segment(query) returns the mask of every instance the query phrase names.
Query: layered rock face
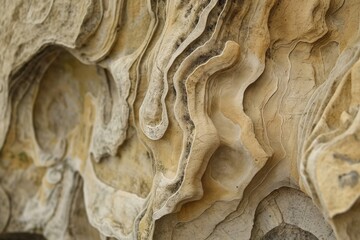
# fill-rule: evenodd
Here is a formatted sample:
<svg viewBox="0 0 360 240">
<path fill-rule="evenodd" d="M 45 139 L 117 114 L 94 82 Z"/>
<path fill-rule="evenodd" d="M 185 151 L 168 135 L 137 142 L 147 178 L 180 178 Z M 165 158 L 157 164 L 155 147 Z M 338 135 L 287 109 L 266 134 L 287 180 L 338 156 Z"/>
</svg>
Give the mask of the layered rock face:
<svg viewBox="0 0 360 240">
<path fill-rule="evenodd" d="M 3 0 L 0 15 L 0 230 L 0 240 L 18 236 L 52 240 L 65 239 L 245 239 L 360 239 L 360 31 L 360 0 L 167 0 Z"/>
</svg>

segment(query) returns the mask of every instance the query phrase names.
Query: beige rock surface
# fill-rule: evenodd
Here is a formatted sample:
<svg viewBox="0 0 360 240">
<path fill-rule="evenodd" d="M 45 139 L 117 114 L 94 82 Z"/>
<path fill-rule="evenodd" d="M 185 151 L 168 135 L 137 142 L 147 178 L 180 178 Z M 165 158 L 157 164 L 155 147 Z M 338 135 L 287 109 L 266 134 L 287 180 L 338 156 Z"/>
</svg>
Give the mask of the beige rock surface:
<svg viewBox="0 0 360 240">
<path fill-rule="evenodd" d="M 285 239 L 360 239 L 360 27 L 360 0 L 200 0 L 36 0 L 3 0 L 0 14 L 0 239 L 13 234 L 37 233 L 50 240 L 67 239 Z"/>
</svg>

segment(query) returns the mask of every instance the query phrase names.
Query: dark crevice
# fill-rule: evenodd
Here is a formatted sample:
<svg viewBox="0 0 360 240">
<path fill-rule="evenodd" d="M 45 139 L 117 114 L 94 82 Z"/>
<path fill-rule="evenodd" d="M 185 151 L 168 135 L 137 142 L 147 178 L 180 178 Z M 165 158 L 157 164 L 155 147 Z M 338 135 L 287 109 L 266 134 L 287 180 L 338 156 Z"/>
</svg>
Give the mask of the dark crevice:
<svg viewBox="0 0 360 240">
<path fill-rule="evenodd" d="M 0 236 L 0 240 L 46 240 L 46 239 L 43 235 L 34 233 L 19 232 L 15 232 L 13 233 L 1 233 Z"/>
</svg>

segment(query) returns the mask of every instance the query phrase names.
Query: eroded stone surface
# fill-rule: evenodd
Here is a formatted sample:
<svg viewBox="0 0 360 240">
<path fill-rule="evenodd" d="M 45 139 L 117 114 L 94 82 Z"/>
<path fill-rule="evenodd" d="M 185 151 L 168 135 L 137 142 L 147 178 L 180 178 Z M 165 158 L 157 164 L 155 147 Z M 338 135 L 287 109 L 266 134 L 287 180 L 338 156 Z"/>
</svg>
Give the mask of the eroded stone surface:
<svg viewBox="0 0 360 240">
<path fill-rule="evenodd" d="M 5 0 L 0 11 L 0 188 L 0 232 L 29 232 L 41 234 L 48 239 L 351 239 L 359 239 L 360 156 L 359 139 L 360 70 L 359 7 L 358 0 L 248 0 L 240 1 L 220 0 L 118 1 L 90 0 L 73 1 L 43 0 L 39 1 Z"/>
</svg>

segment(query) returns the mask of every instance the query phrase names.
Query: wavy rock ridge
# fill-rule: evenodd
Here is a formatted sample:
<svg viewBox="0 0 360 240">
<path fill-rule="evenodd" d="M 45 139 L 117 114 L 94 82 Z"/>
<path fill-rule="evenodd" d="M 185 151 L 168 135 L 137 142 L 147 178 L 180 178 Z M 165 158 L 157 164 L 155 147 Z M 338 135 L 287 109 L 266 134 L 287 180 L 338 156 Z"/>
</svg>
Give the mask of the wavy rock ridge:
<svg viewBox="0 0 360 240">
<path fill-rule="evenodd" d="M 39 1 L 5 0 L 0 11 L 0 187 L 0 233 L 27 232 L 41 234 L 48 239 L 335 239 L 360 239 L 360 203 L 360 149 L 360 73 L 359 2 L 355 0 L 244 0 L 240 1 L 222 0 L 134 0 L 130 1 L 80 0 L 43 0 Z"/>
</svg>

